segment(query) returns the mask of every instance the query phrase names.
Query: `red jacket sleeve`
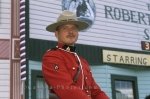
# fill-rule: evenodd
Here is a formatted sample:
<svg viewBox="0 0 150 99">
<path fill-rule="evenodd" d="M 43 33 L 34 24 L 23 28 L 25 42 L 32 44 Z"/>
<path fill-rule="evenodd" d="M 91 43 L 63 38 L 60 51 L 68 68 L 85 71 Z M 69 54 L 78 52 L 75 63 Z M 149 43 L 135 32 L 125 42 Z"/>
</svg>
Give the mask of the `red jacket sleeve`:
<svg viewBox="0 0 150 99">
<path fill-rule="evenodd" d="M 42 62 L 42 70 L 44 78 L 49 87 L 52 87 L 53 91 L 61 98 L 59 99 L 89 99 L 89 98 L 83 90 L 78 87 L 76 87 L 73 83 L 73 81 L 66 67 L 62 57 L 58 54 L 50 51 L 49 53 L 48 51 L 48 53 L 44 55 Z M 104 98 L 100 98 L 98 99 L 102 99 Z"/>
<path fill-rule="evenodd" d="M 91 91 L 91 95 L 92 99 L 109 99 L 109 97 L 104 93 L 106 92 L 103 92 L 99 86 L 97 84 L 94 79 L 92 75 L 91 70 L 87 61 L 85 59 L 84 61 L 86 65 L 87 63 L 86 67 L 87 66 L 88 73 L 90 80 L 89 82 L 91 83 L 91 88 L 92 86 Z"/>
</svg>

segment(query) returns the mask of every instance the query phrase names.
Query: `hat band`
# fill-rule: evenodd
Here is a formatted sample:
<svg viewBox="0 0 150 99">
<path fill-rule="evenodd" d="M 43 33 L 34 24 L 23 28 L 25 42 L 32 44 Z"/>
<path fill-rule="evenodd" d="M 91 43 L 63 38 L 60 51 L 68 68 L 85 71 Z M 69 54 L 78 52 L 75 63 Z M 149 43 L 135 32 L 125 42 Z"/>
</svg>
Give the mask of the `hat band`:
<svg viewBox="0 0 150 99">
<path fill-rule="evenodd" d="M 64 20 L 60 20 L 60 22 L 71 21 L 78 21 L 74 19 L 66 19 Z"/>
</svg>

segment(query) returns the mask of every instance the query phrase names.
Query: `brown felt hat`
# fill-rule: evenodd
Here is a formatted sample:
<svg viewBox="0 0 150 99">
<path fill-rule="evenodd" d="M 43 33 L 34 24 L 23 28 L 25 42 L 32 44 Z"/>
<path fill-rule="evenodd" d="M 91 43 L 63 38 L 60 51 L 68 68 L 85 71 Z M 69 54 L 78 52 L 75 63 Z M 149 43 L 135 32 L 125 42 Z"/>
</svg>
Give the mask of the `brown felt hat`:
<svg viewBox="0 0 150 99">
<path fill-rule="evenodd" d="M 47 26 L 46 29 L 47 31 L 51 32 L 55 32 L 58 26 L 59 26 L 70 23 L 70 24 L 74 24 L 78 26 L 78 30 L 81 31 L 86 29 L 90 26 L 89 25 L 87 22 L 78 20 L 76 14 L 70 11 L 66 10 L 64 10 L 60 15 L 57 20 L 58 21 L 54 23 Z"/>
</svg>

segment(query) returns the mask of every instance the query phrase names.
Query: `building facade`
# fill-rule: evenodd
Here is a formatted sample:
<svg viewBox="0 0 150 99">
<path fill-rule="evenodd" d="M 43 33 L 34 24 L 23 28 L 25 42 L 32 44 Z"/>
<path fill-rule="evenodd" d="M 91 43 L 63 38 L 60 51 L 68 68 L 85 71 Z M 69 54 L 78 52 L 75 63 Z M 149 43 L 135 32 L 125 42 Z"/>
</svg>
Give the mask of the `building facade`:
<svg viewBox="0 0 150 99">
<path fill-rule="evenodd" d="M 91 24 L 90 28 L 80 33 L 79 39 L 76 44 L 77 48 L 77 53 L 85 58 L 89 61 L 94 77 L 96 81 L 111 99 L 143 99 L 150 94 L 150 0 L 129 0 L 131 1 L 123 0 L 85 0 L 87 5 L 89 13 L 84 16 L 84 18 L 78 17 L 87 21 Z M 43 79 L 41 71 L 41 62 L 42 56 L 46 50 L 50 49 L 56 46 L 56 39 L 53 33 L 48 32 L 45 30 L 46 26 L 54 22 L 57 18 L 59 13 L 63 10 L 69 9 L 69 10 L 77 12 L 77 8 L 69 7 L 72 3 L 70 2 L 74 0 L 25 0 L 26 12 L 25 14 L 26 18 L 25 24 L 26 34 L 26 74 L 26 80 L 24 88 L 25 92 L 25 99 L 41 99 L 43 98 L 48 99 L 48 88 Z M 0 0 L 0 99 L 20 99 L 22 94 L 21 86 L 20 73 L 20 68 L 19 43 L 19 14 L 20 0 Z M 76 0 L 76 3 L 80 1 Z M 83 2 L 84 0 L 80 0 Z"/>
<path fill-rule="evenodd" d="M 0 0 L 0 99 L 21 99 L 21 88 L 20 71 L 20 60 L 19 43 L 19 35 L 20 37 L 19 30 L 19 2 L 21 1 L 17 0 Z"/>
</svg>

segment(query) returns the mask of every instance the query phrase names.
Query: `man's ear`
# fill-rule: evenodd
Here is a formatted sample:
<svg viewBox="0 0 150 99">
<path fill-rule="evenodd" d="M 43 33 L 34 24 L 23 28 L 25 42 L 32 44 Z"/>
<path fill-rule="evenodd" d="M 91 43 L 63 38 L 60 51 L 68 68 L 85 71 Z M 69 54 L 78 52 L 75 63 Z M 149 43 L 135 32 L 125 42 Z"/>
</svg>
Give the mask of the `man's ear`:
<svg viewBox="0 0 150 99">
<path fill-rule="evenodd" d="M 55 37 L 58 38 L 58 31 L 55 31 Z"/>
</svg>

